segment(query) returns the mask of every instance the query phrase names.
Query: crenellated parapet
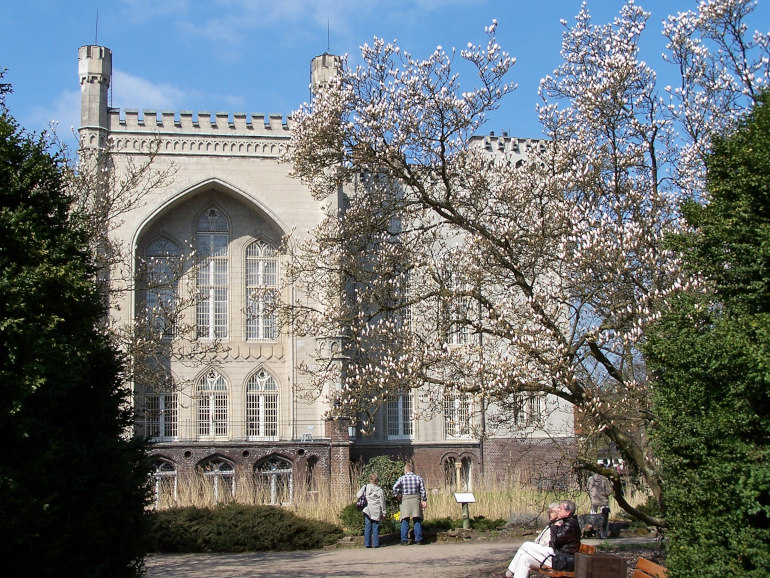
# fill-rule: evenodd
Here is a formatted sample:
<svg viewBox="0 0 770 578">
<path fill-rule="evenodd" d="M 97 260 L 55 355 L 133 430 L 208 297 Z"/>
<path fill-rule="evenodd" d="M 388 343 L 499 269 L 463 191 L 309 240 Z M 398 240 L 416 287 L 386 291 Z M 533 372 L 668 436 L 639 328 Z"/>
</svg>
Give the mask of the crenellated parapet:
<svg viewBox="0 0 770 578">
<path fill-rule="evenodd" d="M 219 112 L 165 111 L 109 108 L 107 119 L 107 131 L 114 151 L 126 154 L 146 152 L 154 142 L 159 141 L 159 154 L 166 154 L 248 156 L 279 156 L 286 147 L 291 132 L 291 117 L 279 114 L 245 113 L 231 113 Z M 83 144 L 93 146 L 95 142 Z"/>
<path fill-rule="evenodd" d="M 485 149 L 486 151 L 494 156 L 515 156 L 525 158 L 531 153 L 544 151 L 546 146 L 547 141 L 543 139 L 517 138 L 508 136 L 504 131 L 500 136 L 496 136 L 494 132 L 490 132 L 490 134 L 482 136 L 475 136 L 471 138 L 471 146 Z"/>
</svg>

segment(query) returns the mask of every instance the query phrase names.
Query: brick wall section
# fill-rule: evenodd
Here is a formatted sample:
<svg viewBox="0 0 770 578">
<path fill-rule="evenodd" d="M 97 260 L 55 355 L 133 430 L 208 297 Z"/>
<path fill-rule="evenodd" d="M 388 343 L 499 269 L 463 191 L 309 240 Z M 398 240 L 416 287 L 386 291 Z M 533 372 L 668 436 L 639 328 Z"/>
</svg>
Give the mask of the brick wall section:
<svg viewBox="0 0 770 578">
<path fill-rule="evenodd" d="M 349 437 L 348 428 L 353 422 L 348 418 L 339 418 L 325 421 L 326 435 L 330 441 L 330 489 L 332 494 L 346 496 L 351 494 L 352 488 L 350 463 L 350 455 L 351 443 Z"/>
<path fill-rule="evenodd" d="M 451 457 L 458 461 L 469 458 L 472 464 L 474 485 L 482 483 L 493 485 L 497 483 L 529 485 L 558 491 L 576 480 L 570 468 L 575 443 L 564 439 L 559 448 L 550 440 L 497 438 L 484 441 L 483 448 L 478 441 L 461 445 L 454 443 L 422 445 L 416 444 L 352 444 L 348 438 L 348 421 L 344 419 L 327 420 L 325 434 L 328 439 L 305 442 L 254 442 L 246 444 L 182 444 L 165 443 L 152 446 L 151 455 L 165 458 L 174 463 L 180 480 L 196 475 L 196 466 L 207 460 L 218 456 L 234 463 L 236 481 L 249 478 L 265 458 L 276 456 L 285 458 L 293 464 L 295 495 L 308 490 L 330 491 L 338 495 L 352 495 L 351 464 L 365 462 L 376 456 L 384 455 L 396 460 L 408 461 L 414 464 L 416 472 L 424 478 L 429 491 L 443 489 L 445 485 L 444 463 Z M 484 458 L 483 477 L 481 465 L 482 454 Z"/>
<path fill-rule="evenodd" d="M 558 488 L 561 484 L 572 480 L 571 463 L 574 452 L 574 442 L 562 440 L 559 448 L 549 439 L 517 439 L 495 438 L 484 441 L 483 446 L 478 442 L 462 445 L 455 443 L 423 445 L 362 444 L 351 447 L 350 456 L 353 462 L 365 462 L 376 456 L 384 455 L 396 460 L 409 461 L 414 464 L 416 473 L 422 476 L 429 488 L 444 488 L 444 462 L 451 456 L 457 461 L 467 458 L 471 459 L 474 482 L 478 484 L 512 483 L 524 485 L 539 485 L 544 488 L 550 485 Z M 482 477 L 482 456 L 484 460 Z"/>
<path fill-rule="evenodd" d="M 294 492 L 308 489 L 308 466 L 312 468 L 311 484 L 318 489 L 328 488 L 331 480 L 331 471 L 332 454 L 328 441 L 311 441 L 313 442 L 269 443 L 255 442 L 247 444 L 228 445 L 218 444 L 187 444 L 181 445 L 170 443 L 155 444 L 149 453 L 153 456 L 165 458 L 175 464 L 179 480 L 190 479 L 196 475 L 198 465 L 212 458 L 220 457 L 234 463 L 236 486 L 243 480 L 250 478 L 263 460 L 275 456 L 285 458 L 293 464 Z"/>
</svg>

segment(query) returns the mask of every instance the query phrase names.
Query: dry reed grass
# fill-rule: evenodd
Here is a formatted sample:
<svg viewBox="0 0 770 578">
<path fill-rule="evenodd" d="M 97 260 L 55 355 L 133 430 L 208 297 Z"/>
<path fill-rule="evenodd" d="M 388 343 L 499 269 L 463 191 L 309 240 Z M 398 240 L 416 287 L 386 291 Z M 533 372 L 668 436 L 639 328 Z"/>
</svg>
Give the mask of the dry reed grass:
<svg viewBox="0 0 770 578">
<path fill-rule="evenodd" d="M 218 503 L 233 501 L 246 505 L 277 504 L 292 511 L 300 517 L 339 524 L 341 510 L 352 503 L 354 496 L 333 494 L 329 491 L 301 488 L 290 491 L 288 487 L 268 483 L 260 484 L 254 479 L 240 480 L 233 490 L 232 481 L 221 477 L 215 487 L 213 480 L 198 476 L 187 480 L 180 480 L 176 490 L 176 500 L 169 486 L 164 487 L 164 494 L 156 504 L 159 508 L 192 506 L 210 507 Z M 515 484 L 478 485 L 472 491 L 476 502 L 469 505 L 470 516 L 509 520 L 524 525 L 544 522 L 544 513 L 549 503 L 565 499 L 576 501 L 578 513 L 589 513 L 590 505 L 587 495 L 577 489 L 559 495 Z M 428 507 L 425 518 L 460 518 L 462 513 L 461 505 L 457 503 L 452 491 L 432 489 L 429 493 Z M 632 505 L 637 505 L 646 499 L 641 493 L 625 496 Z M 614 513 L 620 512 L 613 500 L 610 505 Z"/>
</svg>

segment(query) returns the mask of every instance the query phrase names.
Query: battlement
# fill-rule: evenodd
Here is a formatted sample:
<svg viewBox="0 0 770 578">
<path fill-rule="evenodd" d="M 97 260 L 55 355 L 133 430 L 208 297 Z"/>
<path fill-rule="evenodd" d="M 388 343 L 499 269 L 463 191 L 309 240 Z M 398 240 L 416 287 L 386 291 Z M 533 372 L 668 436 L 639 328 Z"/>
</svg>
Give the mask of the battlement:
<svg viewBox="0 0 770 578">
<path fill-rule="evenodd" d="M 288 135 L 291 128 L 291 117 L 278 114 L 248 113 L 234 113 L 218 112 L 213 114 L 207 111 L 194 112 L 190 111 L 160 111 L 146 109 L 141 112 L 137 109 L 122 109 L 110 108 L 108 114 L 108 131 L 113 132 L 149 132 L 159 134 L 171 133 L 176 134 L 201 134 L 221 136 L 253 136 L 257 134 L 268 136 L 276 136 L 281 133 Z"/>
<path fill-rule="evenodd" d="M 80 130 L 82 146 L 88 148 L 103 147 L 108 139 L 115 151 L 124 154 L 146 154 L 154 141 L 159 141 L 159 154 L 177 155 L 236 156 L 281 157 L 290 137 L 291 117 L 278 114 L 246 113 L 231 114 L 223 112 L 213 114 L 203 111 L 196 113 L 189 111 L 165 111 L 109 108 L 105 122 L 107 129 L 101 132 L 93 127 L 82 126 Z"/>
<path fill-rule="evenodd" d="M 494 132 L 490 132 L 489 135 L 478 135 L 471 138 L 472 146 L 481 147 L 494 154 L 514 154 L 524 156 L 531 152 L 545 150 L 547 141 L 543 139 L 519 138 L 511 137 L 504 131 L 501 136 L 496 136 Z"/>
</svg>

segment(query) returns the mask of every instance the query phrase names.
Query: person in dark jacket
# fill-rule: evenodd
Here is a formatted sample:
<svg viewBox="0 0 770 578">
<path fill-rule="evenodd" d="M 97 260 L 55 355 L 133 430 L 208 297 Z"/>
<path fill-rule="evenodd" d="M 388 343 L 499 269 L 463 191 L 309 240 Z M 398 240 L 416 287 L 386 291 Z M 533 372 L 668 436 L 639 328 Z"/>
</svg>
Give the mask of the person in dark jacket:
<svg viewBox="0 0 770 578">
<path fill-rule="evenodd" d="M 511 578 L 528 578 L 531 566 L 553 568 L 555 559 L 558 557 L 566 560 L 568 567 L 559 569 L 574 570 L 574 554 L 579 550 L 581 532 L 575 512 L 576 508 L 574 502 L 570 500 L 563 500 L 559 505 L 557 512 L 559 519 L 551 525 L 551 534 L 549 546 L 540 545 L 534 542 L 525 542 L 518 550 L 504 575 L 501 573 L 495 576 Z"/>
</svg>

